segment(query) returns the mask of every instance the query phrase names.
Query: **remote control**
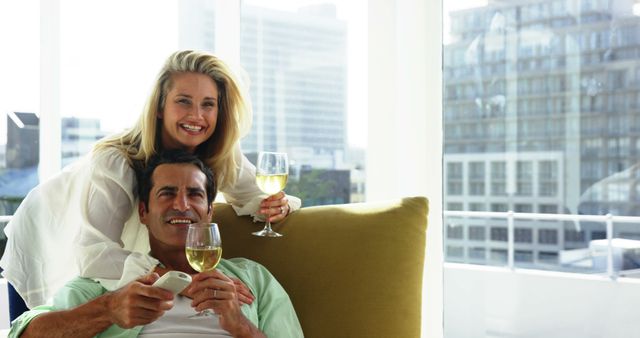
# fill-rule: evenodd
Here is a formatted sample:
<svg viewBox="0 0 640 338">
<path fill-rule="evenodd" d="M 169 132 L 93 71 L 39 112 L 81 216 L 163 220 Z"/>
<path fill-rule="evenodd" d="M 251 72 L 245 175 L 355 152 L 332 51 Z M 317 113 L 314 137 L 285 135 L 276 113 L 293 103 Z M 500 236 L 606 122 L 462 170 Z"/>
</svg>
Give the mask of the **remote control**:
<svg viewBox="0 0 640 338">
<path fill-rule="evenodd" d="M 169 271 L 157 280 L 153 285 L 153 286 L 162 288 L 167 290 L 173 292 L 174 295 L 179 293 L 187 287 L 191 282 L 191 276 L 185 273 L 178 271 Z"/>
</svg>

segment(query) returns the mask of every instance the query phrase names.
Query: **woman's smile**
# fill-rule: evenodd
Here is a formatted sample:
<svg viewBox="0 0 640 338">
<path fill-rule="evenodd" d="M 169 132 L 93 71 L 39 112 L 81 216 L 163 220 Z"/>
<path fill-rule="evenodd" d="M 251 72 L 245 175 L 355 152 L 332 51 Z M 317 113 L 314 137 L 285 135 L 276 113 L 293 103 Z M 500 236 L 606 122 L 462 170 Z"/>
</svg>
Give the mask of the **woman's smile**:
<svg viewBox="0 0 640 338">
<path fill-rule="evenodd" d="M 213 134 L 216 125 L 218 113 L 218 101 L 219 95 L 216 83 L 208 76 L 195 73 L 180 73 L 172 75 L 172 86 L 167 95 L 164 110 L 157 115 L 162 121 L 162 142 L 164 147 L 168 149 L 181 148 L 193 152 L 197 146 L 207 141 Z"/>
</svg>

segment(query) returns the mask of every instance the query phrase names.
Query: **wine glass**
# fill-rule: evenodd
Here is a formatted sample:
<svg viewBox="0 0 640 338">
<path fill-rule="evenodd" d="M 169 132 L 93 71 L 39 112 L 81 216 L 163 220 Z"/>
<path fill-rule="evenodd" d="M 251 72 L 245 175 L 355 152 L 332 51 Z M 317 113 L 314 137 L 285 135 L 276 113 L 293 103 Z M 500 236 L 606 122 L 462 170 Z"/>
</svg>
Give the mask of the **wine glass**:
<svg viewBox="0 0 640 338">
<path fill-rule="evenodd" d="M 256 182 L 258 186 L 262 191 L 270 196 L 282 191 L 286 185 L 288 178 L 288 167 L 289 169 L 287 154 L 285 153 L 271 152 L 259 152 L 256 170 Z M 263 230 L 254 233 L 252 235 L 268 237 L 281 237 L 282 235 L 272 230 L 268 216 Z"/>
<path fill-rule="evenodd" d="M 199 272 L 205 272 L 215 269 L 221 258 L 222 253 L 221 238 L 218 227 L 216 223 L 195 223 L 189 225 L 185 247 L 185 251 L 188 262 L 193 269 Z M 215 315 L 211 310 L 207 309 L 195 314 L 188 318 L 201 317 Z"/>
</svg>

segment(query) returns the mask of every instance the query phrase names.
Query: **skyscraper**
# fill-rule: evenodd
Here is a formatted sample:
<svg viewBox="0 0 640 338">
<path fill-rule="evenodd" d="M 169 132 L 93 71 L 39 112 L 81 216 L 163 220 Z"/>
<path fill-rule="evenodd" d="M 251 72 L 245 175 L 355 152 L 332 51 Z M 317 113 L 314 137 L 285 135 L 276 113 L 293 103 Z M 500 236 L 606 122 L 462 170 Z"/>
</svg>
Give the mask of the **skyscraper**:
<svg viewBox="0 0 640 338">
<path fill-rule="evenodd" d="M 456 12 L 451 15 L 453 42 L 445 47 L 444 61 L 445 93 L 444 102 L 445 136 L 445 204 L 451 210 L 499 211 L 631 215 L 640 215 L 640 168 L 640 41 L 638 33 L 640 18 L 631 15 L 633 2 L 626 0 L 547 1 L 490 1 L 487 6 Z M 603 236 L 603 229 L 588 225 L 580 229 L 567 227 L 561 222 L 550 224 L 533 223 L 522 226 L 521 243 L 534 243 L 519 256 L 530 263 L 541 257 L 553 257 L 559 251 Z M 472 236 L 486 238 L 490 244 L 502 241 L 502 226 L 488 226 L 481 235 L 478 229 L 466 225 L 459 230 L 451 229 L 451 239 L 468 241 Z M 616 237 L 634 237 L 640 230 L 621 227 L 615 229 Z M 452 256 L 471 257 L 473 247 L 462 253 L 459 245 Z"/>
<path fill-rule="evenodd" d="M 244 7 L 241 30 L 241 61 L 251 78 L 251 91 L 254 113 L 253 131 L 243 140 L 243 147 L 249 151 L 270 150 L 293 150 L 297 148 L 310 148 L 315 155 L 344 153 L 346 144 L 346 24 L 336 19 L 334 7 L 324 5 L 295 13 Z"/>
</svg>

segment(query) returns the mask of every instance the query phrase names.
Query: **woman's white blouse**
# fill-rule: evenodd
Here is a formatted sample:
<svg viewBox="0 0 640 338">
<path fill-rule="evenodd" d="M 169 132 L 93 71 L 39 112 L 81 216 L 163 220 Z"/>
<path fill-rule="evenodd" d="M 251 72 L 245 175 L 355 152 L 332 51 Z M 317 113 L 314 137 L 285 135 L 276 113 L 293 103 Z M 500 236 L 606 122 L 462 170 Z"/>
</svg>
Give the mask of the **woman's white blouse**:
<svg viewBox="0 0 640 338">
<path fill-rule="evenodd" d="M 148 234 L 145 226 L 139 222 L 135 174 L 120 151 L 114 148 L 90 155 L 67 167 L 59 174 L 34 188 L 27 196 L 5 228 L 7 243 L 0 265 L 4 270 L 2 274 L 17 290 L 30 308 L 46 303 L 60 287 L 75 276 L 95 278 L 109 290 L 114 290 L 151 271 L 159 262 L 148 254 Z M 231 203 L 239 215 L 255 215 L 261 200 L 267 196 L 255 185 L 255 168 L 241 153 L 238 146 L 236 155 L 242 159 L 236 183 L 233 187 L 221 190 L 227 202 Z M 292 211 L 300 208 L 301 200 L 292 196 L 287 196 Z"/>
</svg>

